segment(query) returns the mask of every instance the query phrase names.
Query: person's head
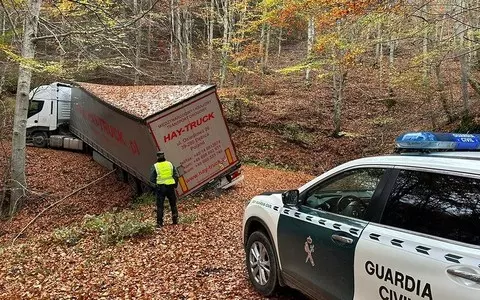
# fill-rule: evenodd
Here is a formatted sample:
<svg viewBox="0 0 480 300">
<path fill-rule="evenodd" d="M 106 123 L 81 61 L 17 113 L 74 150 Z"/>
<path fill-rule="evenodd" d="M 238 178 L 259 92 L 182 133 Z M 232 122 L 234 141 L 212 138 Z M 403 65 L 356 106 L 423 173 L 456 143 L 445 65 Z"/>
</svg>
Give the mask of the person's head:
<svg viewBox="0 0 480 300">
<path fill-rule="evenodd" d="M 161 162 L 166 160 L 165 157 L 165 156 L 164 152 L 160 151 L 158 152 L 157 153 L 157 162 Z"/>
</svg>

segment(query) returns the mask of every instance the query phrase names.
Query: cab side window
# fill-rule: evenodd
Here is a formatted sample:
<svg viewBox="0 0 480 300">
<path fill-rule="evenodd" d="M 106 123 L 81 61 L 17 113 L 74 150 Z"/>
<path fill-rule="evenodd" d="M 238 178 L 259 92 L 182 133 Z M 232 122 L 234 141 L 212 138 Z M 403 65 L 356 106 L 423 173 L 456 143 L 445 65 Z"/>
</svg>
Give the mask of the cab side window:
<svg viewBox="0 0 480 300">
<path fill-rule="evenodd" d="M 368 207 L 375 191 L 386 169 L 376 168 L 363 168 L 346 171 L 320 184 L 307 192 L 304 204 L 309 207 L 342 215 L 355 218 L 364 219 Z"/>
<path fill-rule="evenodd" d="M 402 170 L 397 179 L 384 211 L 381 223 L 400 228 L 476 245 L 480 245 L 480 180 L 478 179 L 457 176 L 416 171 Z"/>
<path fill-rule="evenodd" d="M 29 104 L 28 113 L 27 118 L 28 118 L 38 113 L 42 110 L 44 103 L 44 101 L 41 101 L 31 100 Z"/>
</svg>

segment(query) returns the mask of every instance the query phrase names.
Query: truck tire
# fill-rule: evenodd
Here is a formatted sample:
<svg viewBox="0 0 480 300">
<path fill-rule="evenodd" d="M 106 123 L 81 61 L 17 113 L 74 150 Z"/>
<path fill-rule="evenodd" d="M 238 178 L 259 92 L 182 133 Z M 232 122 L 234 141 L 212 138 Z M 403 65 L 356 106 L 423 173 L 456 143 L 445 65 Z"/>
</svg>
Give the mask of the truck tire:
<svg viewBox="0 0 480 300">
<path fill-rule="evenodd" d="M 134 196 L 140 196 L 142 193 L 141 181 L 132 175 L 130 174 L 128 174 L 128 184 L 131 188 L 134 194 Z"/>
<path fill-rule="evenodd" d="M 115 171 L 115 175 L 117 180 L 122 181 L 120 182 L 128 183 L 128 179 L 129 175 L 128 172 L 123 169 L 117 165 L 114 165 Z"/>
<path fill-rule="evenodd" d="M 278 283 L 277 266 L 276 258 L 272 244 L 266 235 L 260 231 L 255 231 L 249 236 L 246 247 L 246 265 L 248 274 L 250 281 L 256 290 L 266 297 L 271 296 L 277 288 Z"/>
<path fill-rule="evenodd" d="M 35 147 L 43 148 L 47 147 L 48 143 L 48 136 L 45 132 L 37 131 L 35 132 L 33 132 L 31 136 L 32 136 L 32 142 Z"/>
</svg>

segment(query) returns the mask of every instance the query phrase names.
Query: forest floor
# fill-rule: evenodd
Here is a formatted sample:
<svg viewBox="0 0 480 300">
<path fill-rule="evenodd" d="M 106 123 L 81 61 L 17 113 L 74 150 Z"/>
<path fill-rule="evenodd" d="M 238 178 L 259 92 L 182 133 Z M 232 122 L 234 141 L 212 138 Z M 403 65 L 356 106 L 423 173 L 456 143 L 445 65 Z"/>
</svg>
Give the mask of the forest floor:
<svg viewBox="0 0 480 300">
<path fill-rule="evenodd" d="M 274 73 L 261 76 L 253 75 L 244 80 L 246 88 L 239 90 L 228 88 L 219 90 L 235 146 L 244 165 L 245 180 L 241 185 L 218 197 L 209 192 L 180 201 L 181 225 L 167 226 L 152 234 L 147 229 L 143 237 L 118 242 L 105 239 L 109 230 L 118 230 L 118 223 L 133 215 L 132 226 L 154 223 L 154 204 L 151 198 L 134 199 L 130 188 L 110 175 L 98 183 L 87 188 L 44 213 L 12 244 L 13 238 L 42 210 L 76 189 L 107 173 L 87 155 L 72 152 L 32 148 L 27 149 L 27 167 L 28 187 L 33 193 L 25 208 L 11 220 L 0 221 L 0 299 L 39 298 L 75 298 L 212 299 L 262 299 L 252 289 L 246 277 L 241 233 L 244 204 L 253 196 L 264 191 L 298 187 L 317 175 L 340 163 L 363 156 L 392 153 L 394 149 L 394 137 L 405 131 L 432 130 L 444 131 L 458 129 L 459 119 L 449 125 L 436 93 L 427 101 L 412 89 L 399 88 L 394 91 L 393 101 L 387 101 L 387 89 L 377 69 L 364 67 L 349 73 L 342 114 L 342 138 L 331 137 L 333 131 L 331 89 L 329 83 L 315 80 L 307 85 L 300 74 L 285 76 Z M 9 134 L 2 133 L 6 140 L 1 145 L 0 168 L 8 171 Z M 458 115 L 463 104 L 457 96 L 449 96 L 448 105 L 453 114 Z M 479 123 L 480 109 L 479 100 L 472 91 L 472 109 L 475 121 Z M 297 299 L 302 296 L 288 289 L 277 297 L 283 299 Z M 455 78 L 447 76 L 447 86 L 454 86 Z M 242 111 L 232 104 L 241 99 Z M 458 91 L 451 87 L 448 95 L 459 95 Z M 279 67 L 289 61 L 288 57 L 279 62 Z M 104 224 L 113 219 L 113 229 Z M 301 55 L 292 50 L 291 57 Z M 97 220 L 92 216 L 104 216 Z"/>
<path fill-rule="evenodd" d="M 179 201 L 180 225 L 168 225 L 156 232 L 146 232 L 143 237 L 118 241 L 104 239 L 106 232 L 88 230 L 86 225 L 93 216 L 112 216 L 120 223 L 125 222 L 124 216 L 137 216 L 138 220 L 132 225 L 138 225 L 142 222 L 153 224 L 155 215 L 154 203 L 150 197 L 133 200 L 129 186 L 116 180 L 113 174 L 47 211 L 41 216 L 12 244 L 14 237 L 40 212 L 52 203 L 107 172 L 88 156 L 83 154 L 47 149 L 28 148 L 28 184 L 31 191 L 43 193 L 30 200 L 28 205 L 10 221 L 0 221 L 0 299 L 116 299 L 262 299 L 251 287 L 246 276 L 244 253 L 242 245 L 242 217 L 245 204 L 253 196 L 266 190 L 276 190 L 280 188 L 294 188 L 310 180 L 312 176 L 304 173 L 269 169 L 253 166 L 244 166 L 244 183 L 218 197 L 209 192 Z M 275 298 L 282 299 L 303 299 L 302 294 L 286 288 Z M 172 223 L 167 209 L 166 224 Z M 110 230 L 107 223 L 99 223 L 106 230 Z"/>
</svg>

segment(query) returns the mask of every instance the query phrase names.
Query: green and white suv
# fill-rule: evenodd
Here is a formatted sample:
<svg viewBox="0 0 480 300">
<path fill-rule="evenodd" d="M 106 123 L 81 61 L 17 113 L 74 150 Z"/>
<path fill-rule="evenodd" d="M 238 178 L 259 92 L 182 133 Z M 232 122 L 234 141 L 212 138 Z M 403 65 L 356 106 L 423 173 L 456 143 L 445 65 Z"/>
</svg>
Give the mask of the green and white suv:
<svg viewBox="0 0 480 300">
<path fill-rule="evenodd" d="M 423 132 L 406 134 L 397 139 L 397 145 L 404 150 L 414 149 L 419 151 L 359 159 L 341 165 L 325 173 L 296 190 L 264 193 L 253 198 L 244 211 L 243 231 L 247 270 L 251 284 L 264 296 L 272 295 L 278 285 L 293 287 L 315 299 L 411 300 L 415 299 L 442 300 L 480 300 L 480 151 L 469 151 L 480 149 L 480 135 L 436 134 Z"/>
</svg>

